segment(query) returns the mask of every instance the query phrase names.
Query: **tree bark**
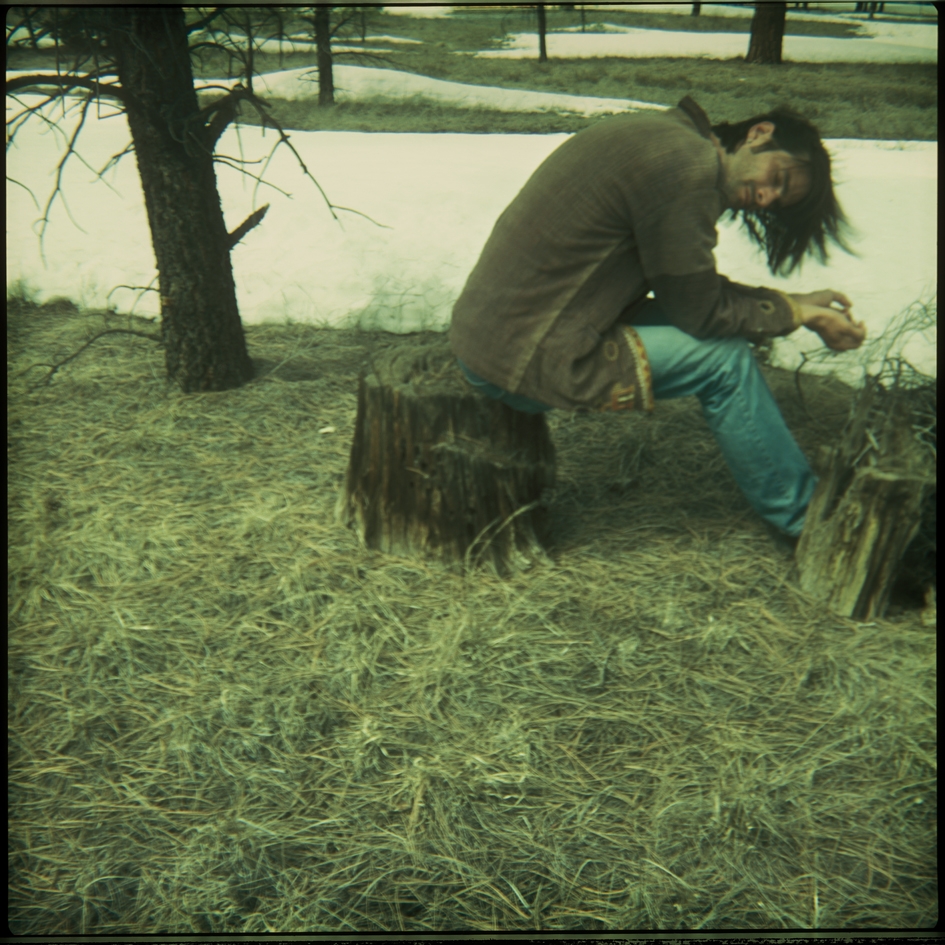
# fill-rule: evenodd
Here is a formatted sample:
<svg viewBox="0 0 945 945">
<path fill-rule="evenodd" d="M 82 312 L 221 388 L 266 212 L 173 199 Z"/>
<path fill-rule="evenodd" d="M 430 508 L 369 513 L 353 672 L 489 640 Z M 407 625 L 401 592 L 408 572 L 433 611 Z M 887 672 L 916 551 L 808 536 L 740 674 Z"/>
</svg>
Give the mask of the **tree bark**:
<svg viewBox="0 0 945 945">
<path fill-rule="evenodd" d="M 774 3 L 756 3 L 751 25 L 750 45 L 746 59 L 746 63 L 777 64 L 782 63 L 782 50 L 786 11 L 786 2 L 776 2 Z"/>
<path fill-rule="evenodd" d="M 546 44 L 546 13 L 544 4 L 537 4 L 538 25 L 539 47 L 539 62 L 547 62 L 548 58 Z"/>
<path fill-rule="evenodd" d="M 479 394 L 466 382 L 446 341 L 429 344 L 400 344 L 383 352 L 359 380 L 357 417 L 345 485 L 335 510 L 339 521 L 354 525 L 364 546 L 399 555 L 428 554 L 469 568 L 485 561 L 499 575 L 521 570 L 546 557 L 542 545 L 548 526 L 542 493 L 555 485 L 555 453 L 543 415 L 528 415 Z"/>
<path fill-rule="evenodd" d="M 691 16 L 699 16 L 701 11 L 701 3 L 692 3 Z"/>
<path fill-rule="evenodd" d="M 923 526 L 923 516 L 931 518 L 934 531 L 934 466 L 927 449 L 916 441 L 908 391 L 884 392 L 871 382 L 860 395 L 839 445 L 828 452 L 827 473 L 821 477 L 807 512 L 804 530 L 796 551 L 801 588 L 840 614 L 867 621 L 884 615 L 906 552 Z"/>
<path fill-rule="evenodd" d="M 181 7 L 113 7 L 108 10 L 108 43 L 114 53 L 144 195 L 159 276 L 162 321 L 161 328 L 168 377 L 185 392 L 225 390 L 238 387 L 254 376 L 238 311 L 230 257 L 230 240 L 226 229 L 213 166 L 211 130 L 202 130 L 190 61 L 184 14 Z"/>
<path fill-rule="evenodd" d="M 318 103 L 320 107 L 334 105 L 333 69 L 331 47 L 330 17 L 331 7 L 320 5 L 315 7 L 315 25 L 317 60 L 319 87 L 319 96 Z"/>
</svg>

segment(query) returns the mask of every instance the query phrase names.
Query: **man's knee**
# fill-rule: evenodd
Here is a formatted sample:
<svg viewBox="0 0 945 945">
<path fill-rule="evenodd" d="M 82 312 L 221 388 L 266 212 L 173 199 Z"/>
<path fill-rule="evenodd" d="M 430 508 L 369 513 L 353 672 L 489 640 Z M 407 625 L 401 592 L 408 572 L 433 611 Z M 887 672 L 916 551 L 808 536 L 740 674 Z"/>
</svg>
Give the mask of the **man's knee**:
<svg viewBox="0 0 945 945">
<path fill-rule="evenodd" d="M 709 358 L 717 372 L 722 376 L 737 381 L 745 377 L 747 373 L 757 368 L 756 362 L 751 346 L 745 338 L 737 337 L 714 340 L 711 344 Z"/>
</svg>

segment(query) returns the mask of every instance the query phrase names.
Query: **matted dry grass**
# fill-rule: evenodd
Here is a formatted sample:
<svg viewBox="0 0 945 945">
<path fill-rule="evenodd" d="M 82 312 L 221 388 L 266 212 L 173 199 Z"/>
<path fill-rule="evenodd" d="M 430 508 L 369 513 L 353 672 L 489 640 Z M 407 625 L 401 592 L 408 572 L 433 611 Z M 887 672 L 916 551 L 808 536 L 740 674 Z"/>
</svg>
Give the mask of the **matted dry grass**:
<svg viewBox="0 0 945 945">
<path fill-rule="evenodd" d="M 43 369 L 19 370 L 74 350 L 104 319 L 56 305 L 12 310 L 8 337 L 10 925 L 18 934 L 482 930 L 931 928 L 937 920 L 934 626 L 909 609 L 863 626 L 832 615 L 797 591 L 789 554 L 776 549 L 734 484 L 693 400 L 659 404 L 653 417 L 550 415 L 559 464 L 552 562 L 508 581 L 365 551 L 331 516 L 353 431 L 357 373 L 371 347 L 392 336 L 270 324 L 246 329 L 259 378 L 238 391 L 184 396 L 166 387 L 161 349 L 135 336 L 107 335 L 41 387 Z M 787 376 L 766 372 L 804 449 L 832 442 L 846 417 L 850 391 L 835 382 L 805 378 L 808 419 Z"/>
</svg>

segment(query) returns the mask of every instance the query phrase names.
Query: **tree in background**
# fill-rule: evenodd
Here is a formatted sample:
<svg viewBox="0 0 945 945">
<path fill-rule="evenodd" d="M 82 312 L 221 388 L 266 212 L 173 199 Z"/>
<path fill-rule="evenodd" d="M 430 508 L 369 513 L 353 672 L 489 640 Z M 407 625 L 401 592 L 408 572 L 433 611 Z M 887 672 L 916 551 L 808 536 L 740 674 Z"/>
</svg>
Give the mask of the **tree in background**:
<svg viewBox="0 0 945 945">
<path fill-rule="evenodd" d="M 316 42 L 319 89 L 318 103 L 320 107 L 334 105 L 333 66 L 331 48 L 331 30 L 330 19 L 331 7 L 320 5 L 313 8 L 314 29 Z"/>
<path fill-rule="evenodd" d="M 745 63 L 780 64 L 782 60 L 782 50 L 787 2 L 773 2 L 771 3 L 756 3 L 751 25 L 750 44 Z"/>
<path fill-rule="evenodd" d="M 586 32 L 586 15 L 585 4 L 580 4 L 581 28 L 582 32 Z M 568 12 L 573 12 L 578 5 L 574 3 L 568 3 L 566 4 L 560 4 L 560 10 Z"/>
<path fill-rule="evenodd" d="M 548 60 L 546 45 L 546 18 L 545 5 L 540 3 L 537 8 L 539 46 L 539 62 L 547 62 Z"/>
<path fill-rule="evenodd" d="M 302 13 L 302 18 L 316 44 L 319 85 L 318 106 L 329 106 L 335 104 L 334 96 L 333 63 L 337 54 L 332 51 L 331 42 L 349 24 L 356 23 L 362 44 L 366 41 L 366 37 L 369 8 L 362 6 L 348 6 L 338 7 L 321 4 L 310 8 L 309 13 Z M 368 58 L 383 60 L 384 57 L 368 54 Z M 332 15 L 336 10 L 339 14 L 332 26 Z"/>
<path fill-rule="evenodd" d="M 92 103 L 101 99 L 116 102 L 126 114 L 133 142 L 99 173 L 133 150 L 137 160 L 157 266 L 161 309 L 160 341 L 164 348 L 167 376 L 185 392 L 227 390 L 241 385 L 254 376 L 238 311 L 230 255 L 233 246 L 262 219 L 267 207 L 260 208 L 230 234 L 226 230 L 214 169 L 215 160 L 233 165 L 234 159 L 215 156 L 215 146 L 244 101 L 256 109 L 263 123 L 278 130 L 279 140 L 294 151 L 285 134 L 253 92 L 255 34 L 264 23 L 280 37 L 284 34 L 279 8 L 189 8 L 189 23 L 181 6 L 10 8 L 7 18 L 7 42 L 22 29 L 36 49 L 40 37 L 55 39 L 55 74 L 37 73 L 7 79 L 6 94 L 55 88 L 41 105 L 30 105 L 8 120 L 8 146 L 28 119 L 42 112 L 43 107 L 61 96 L 65 113 L 67 95 L 80 97 L 67 107 L 80 109 L 80 119 L 58 168 L 57 185 L 46 208 L 44 227 L 58 190 L 63 167 L 71 154 Z M 218 99 L 201 108 L 195 90 L 190 56 L 221 49 L 240 62 L 239 82 Z"/>
<path fill-rule="evenodd" d="M 691 16 L 699 16 L 701 11 L 701 3 L 692 3 Z"/>
</svg>

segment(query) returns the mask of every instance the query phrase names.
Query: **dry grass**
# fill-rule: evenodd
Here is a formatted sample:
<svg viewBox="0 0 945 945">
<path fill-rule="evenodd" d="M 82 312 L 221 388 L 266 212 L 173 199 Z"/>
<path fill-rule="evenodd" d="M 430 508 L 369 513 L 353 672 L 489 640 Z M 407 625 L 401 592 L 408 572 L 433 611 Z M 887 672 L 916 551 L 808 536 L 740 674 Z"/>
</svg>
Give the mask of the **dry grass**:
<svg viewBox="0 0 945 945">
<path fill-rule="evenodd" d="M 832 615 L 797 591 L 789 555 L 775 549 L 733 482 L 693 400 L 660 404 L 654 417 L 550 416 L 560 467 L 551 564 L 507 581 L 364 551 L 330 514 L 347 462 L 359 366 L 381 335 L 273 324 L 246 329 L 259 377 L 238 391 L 185 396 L 166 388 L 160 348 L 134 336 L 108 335 L 41 387 L 42 369 L 20 370 L 73 350 L 104 319 L 55 305 L 13 307 L 8 335 L 10 924 L 16 934 L 71 934 L 680 929 L 932 928 L 937 921 L 935 629 L 909 608 L 865 626 Z M 768 371 L 789 423 L 808 452 L 834 439 L 844 419 L 850 392 L 823 378 L 805 379 L 808 420 L 787 377 Z"/>
</svg>

